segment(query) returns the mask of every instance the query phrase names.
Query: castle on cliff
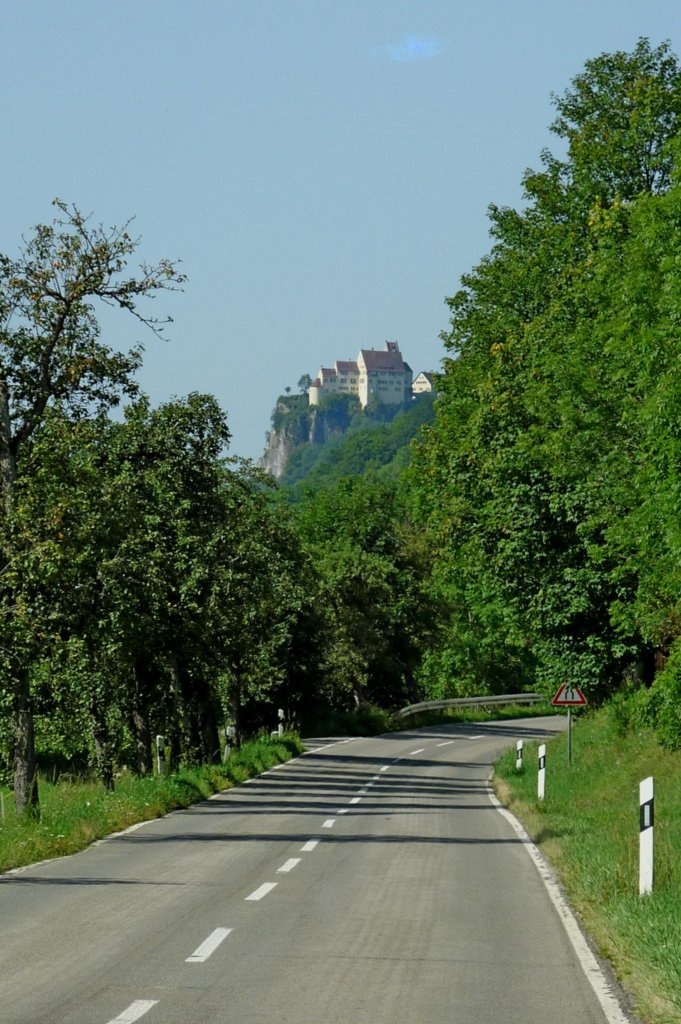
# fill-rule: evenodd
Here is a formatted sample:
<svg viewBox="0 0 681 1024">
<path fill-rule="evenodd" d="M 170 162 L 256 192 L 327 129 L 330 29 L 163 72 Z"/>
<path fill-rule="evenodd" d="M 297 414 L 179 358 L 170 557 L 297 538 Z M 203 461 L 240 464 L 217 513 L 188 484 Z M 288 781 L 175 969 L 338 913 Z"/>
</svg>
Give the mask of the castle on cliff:
<svg viewBox="0 0 681 1024">
<path fill-rule="evenodd" d="M 309 388 L 309 405 L 317 405 L 330 394 L 344 394 L 357 396 L 363 409 L 371 402 L 390 405 L 401 404 L 419 391 L 432 390 L 432 381 L 428 379 L 430 375 L 421 373 L 414 382 L 411 367 L 403 360 L 397 341 L 386 341 L 382 350 L 368 349 L 360 350 L 356 361 L 336 361 L 333 367 L 321 367 L 318 375 Z"/>
</svg>

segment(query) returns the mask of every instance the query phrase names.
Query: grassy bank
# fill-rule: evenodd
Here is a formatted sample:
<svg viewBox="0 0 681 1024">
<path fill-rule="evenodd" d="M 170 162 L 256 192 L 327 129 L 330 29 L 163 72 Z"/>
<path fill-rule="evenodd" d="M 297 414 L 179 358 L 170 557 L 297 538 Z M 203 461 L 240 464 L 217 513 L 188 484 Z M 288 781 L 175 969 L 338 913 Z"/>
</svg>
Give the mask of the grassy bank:
<svg viewBox="0 0 681 1024">
<path fill-rule="evenodd" d="M 612 961 L 620 978 L 633 995 L 638 1014 L 650 1024 L 679 1024 L 681 1018 L 681 753 L 663 751 L 650 731 L 640 730 L 622 733 L 615 715 L 607 709 L 577 719 L 573 729 L 573 766 L 568 768 L 566 734 L 547 745 L 546 798 L 541 804 L 537 799 L 536 745 L 526 744 L 523 772 L 515 772 L 515 750 L 508 751 L 497 765 L 495 784 L 499 798 L 521 819 L 530 834 L 554 866 L 570 900 L 601 953 Z M 638 892 L 639 848 L 639 782 L 652 774 L 655 780 L 655 882 L 653 894 L 640 899 Z"/>
<path fill-rule="evenodd" d="M 118 780 L 115 791 L 109 792 L 100 783 L 75 781 L 39 782 L 41 812 L 40 822 L 18 819 L 14 815 L 13 796 L 5 790 L 3 794 L 4 820 L 0 813 L 0 872 L 40 860 L 72 853 L 82 849 L 96 839 L 121 830 L 136 822 L 157 817 L 206 798 L 213 793 L 239 783 L 291 758 L 305 749 L 297 736 L 288 735 L 280 738 L 262 739 L 246 743 L 223 764 L 183 769 L 175 774 L 140 778 L 125 776 Z"/>
</svg>

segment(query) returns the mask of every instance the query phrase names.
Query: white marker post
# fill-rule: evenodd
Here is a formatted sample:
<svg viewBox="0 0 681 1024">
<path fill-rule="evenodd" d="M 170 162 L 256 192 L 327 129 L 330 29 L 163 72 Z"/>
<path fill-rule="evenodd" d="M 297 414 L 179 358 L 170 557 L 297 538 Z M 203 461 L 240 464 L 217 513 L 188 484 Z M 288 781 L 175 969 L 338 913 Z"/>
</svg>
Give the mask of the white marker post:
<svg viewBox="0 0 681 1024">
<path fill-rule="evenodd" d="M 156 735 L 157 757 L 157 767 L 158 775 L 161 776 L 164 774 L 165 765 L 164 736 L 160 734 Z"/>
<path fill-rule="evenodd" d="M 545 778 L 546 770 L 545 766 L 546 762 L 546 744 L 541 744 L 538 749 L 538 799 L 543 800 L 545 793 Z"/>
<path fill-rule="evenodd" d="M 523 761 L 523 739 L 518 739 L 516 747 L 516 770 L 519 771 L 522 769 Z"/>
<path fill-rule="evenodd" d="M 279 736 L 283 736 L 284 730 L 283 719 L 284 721 L 285 714 L 283 709 L 279 708 L 278 711 L 278 716 L 279 722 L 277 731 Z"/>
<path fill-rule="evenodd" d="M 642 896 L 653 891 L 653 844 L 654 822 L 654 782 L 653 777 L 648 777 L 640 783 L 639 789 L 640 797 L 640 859 L 639 882 L 639 895 Z"/>
</svg>

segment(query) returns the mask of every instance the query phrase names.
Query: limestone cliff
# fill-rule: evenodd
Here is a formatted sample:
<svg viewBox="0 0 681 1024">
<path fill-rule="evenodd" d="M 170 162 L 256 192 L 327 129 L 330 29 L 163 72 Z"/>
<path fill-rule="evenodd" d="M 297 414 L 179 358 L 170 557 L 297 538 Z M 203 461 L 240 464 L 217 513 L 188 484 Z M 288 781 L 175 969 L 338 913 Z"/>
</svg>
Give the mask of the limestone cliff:
<svg viewBox="0 0 681 1024">
<path fill-rule="evenodd" d="M 345 433 L 359 404 L 356 399 L 338 395 L 333 396 L 321 405 L 310 407 L 306 395 L 279 396 L 272 417 L 272 426 L 266 437 L 266 448 L 259 464 L 264 470 L 277 479 L 283 476 L 292 452 L 302 445 L 323 445 L 332 437 Z"/>
</svg>

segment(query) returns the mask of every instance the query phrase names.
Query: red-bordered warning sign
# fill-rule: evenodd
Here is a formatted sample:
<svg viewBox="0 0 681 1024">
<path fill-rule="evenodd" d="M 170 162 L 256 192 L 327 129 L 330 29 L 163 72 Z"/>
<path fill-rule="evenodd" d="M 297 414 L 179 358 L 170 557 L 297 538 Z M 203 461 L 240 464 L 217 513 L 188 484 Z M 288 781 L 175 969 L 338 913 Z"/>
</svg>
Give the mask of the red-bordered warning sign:
<svg viewBox="0 0 681 1024">
<path fill-rule="evenodd" d="M 587 704 L 587 700 L 578 688 L 566 683 L 561 686 L 553 698 L 551 703 L 555 706 L 582 706 Z"/>
</svg>

